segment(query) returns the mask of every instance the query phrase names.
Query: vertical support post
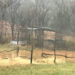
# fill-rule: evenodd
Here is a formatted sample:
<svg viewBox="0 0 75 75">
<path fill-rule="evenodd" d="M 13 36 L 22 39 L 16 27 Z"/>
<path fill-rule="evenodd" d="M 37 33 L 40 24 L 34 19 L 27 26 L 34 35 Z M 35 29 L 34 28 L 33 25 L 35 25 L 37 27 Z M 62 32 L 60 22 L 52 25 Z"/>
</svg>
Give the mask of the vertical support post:
<svg viewBox="0 0 75 75">
<path fill-rule="evenodd" d="M 67 46 L 65 41 L 64 39 L 64 44 L 65 56 L 65 61 L 66 63 L 67 53 Z"/>
<path fill-rule="evenodd" d="M 42 30 L 42 56 L 43 58 L 43 53 L 44 41 L 44 30 Z"/>
<path fill-rule="evenodd" d="M 31 54 L 31 58 L 30 62 L 32 65 L 33 57 L 33 46 L 32 44 Z"/>
<path fill-rule="evenodd" d="M 27 44 L 27 51 L 28 49 L 30 38 L 30 32 L 28 31 L 27 30 L 28 34 L 27 37 L 28 35 Z"/>
<path fill-rule="evenodd" d="M 32 39 L 30 40 L 32 40 L 31 44 L 32 42 L 31 54 L 30 62 L 32 65 L 33 57 L 33 49 L 34 51 L 33 44 L 33 25 L 32 27 Z"/>
<path fill-rule="evenodd" d="M 17 37 L 17 57 L 19 53 L 19 32 L 18 30 Z"/>
<path fill-rule="evenodd" d="M 56 65 L 56 34 L 55 32 L 55 36 L 54 47 L 54 62 Z"/>
</svg>

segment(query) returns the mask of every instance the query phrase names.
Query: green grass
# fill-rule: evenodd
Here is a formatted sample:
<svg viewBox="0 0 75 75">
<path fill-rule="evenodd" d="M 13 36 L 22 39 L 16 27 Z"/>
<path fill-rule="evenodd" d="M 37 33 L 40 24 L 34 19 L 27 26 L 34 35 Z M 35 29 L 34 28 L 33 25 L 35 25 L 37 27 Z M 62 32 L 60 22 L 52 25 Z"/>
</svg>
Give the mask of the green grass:
<svg viewBox="0 0 75 75">
<path fill-rule="evenodd" d="M 73 63 L 67 64 L 66 62 L 66 64 L 52 65 L 32 65 L 22 66 L 18 66 L 4 67 L 0 67 L 0 75 L 75 75 L 75 64 Z"/>
<path fill-rule="evenodd" d="M 0 51 L 5 51 L 5 50 L 9 51 L 10 50 L 14 50 L 15 48 L 15 46 L 10 44 L 0 44 Z"/>
</svg>

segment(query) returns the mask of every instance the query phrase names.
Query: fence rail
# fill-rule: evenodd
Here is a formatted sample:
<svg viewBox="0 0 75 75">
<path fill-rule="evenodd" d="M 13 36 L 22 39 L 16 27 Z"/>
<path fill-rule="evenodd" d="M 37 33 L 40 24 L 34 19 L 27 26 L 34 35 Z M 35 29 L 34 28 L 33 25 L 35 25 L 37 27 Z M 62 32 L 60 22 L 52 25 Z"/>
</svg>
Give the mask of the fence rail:
<svg viewBox="0 0 75 75">
<path fill-rule="evenodd" d="M 75 58 L 75 57 L 71 57 L 64 55 L 56 54 L 56 56 L 61 56 L 67 58 Z M 55 54 L 50 54 L 44 53 L 41 55 L 46 56 L 54 55 Z"/>
</svg>

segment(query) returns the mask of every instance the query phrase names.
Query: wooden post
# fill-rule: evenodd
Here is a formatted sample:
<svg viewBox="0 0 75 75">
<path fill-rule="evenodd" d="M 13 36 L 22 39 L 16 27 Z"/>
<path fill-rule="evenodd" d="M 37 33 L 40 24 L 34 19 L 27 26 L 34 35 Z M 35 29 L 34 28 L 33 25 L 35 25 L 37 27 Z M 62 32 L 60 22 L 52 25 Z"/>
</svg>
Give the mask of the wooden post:
<svg viewBox="0 0 75 75">
<path fill-rule="evenodd" d="M 56 65 L 56 34 L 55 32 L 55 36 L 54 47 L 54 62 Z"/>
<path fill-rule="evenodd" d="M 44 41 L 44 30 L 42 30 L 42 56 L 43 58 L 43 53 Z"/>
<path fill-rule="evenodd" d="M 18 30 L 17 39 L 17 57 L 19 54 L 19 32 Z"/>
<path fill-rule="evenodd" d="M 33 55 L 33 46 L 32 44 L 31 54 L 31 58 L 30 62 L 32 65 Z"/>
<path fill-rule="evenodd" d="M 33 49 L 34 51 L 33 42 L 34 42 L 33 37 L 33 25 L 32 27 L 32 39 L 31 37 L 32 42 L 30 43 L 32 43 L 31 54 L 30 62 L 32 65 L 33 57 Z"/>
</svg>

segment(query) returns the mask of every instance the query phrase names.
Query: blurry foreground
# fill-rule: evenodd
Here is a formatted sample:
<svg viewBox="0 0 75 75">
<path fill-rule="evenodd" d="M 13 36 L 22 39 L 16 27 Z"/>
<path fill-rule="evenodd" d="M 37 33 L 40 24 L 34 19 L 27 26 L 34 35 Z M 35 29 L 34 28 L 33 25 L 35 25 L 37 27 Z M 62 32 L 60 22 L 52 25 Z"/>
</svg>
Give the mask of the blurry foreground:
<svg viewBox="0 0 75 75">
<path fill-rule="evenodd" d="M 56 65 L 29 65 L 23 66 L 25 65 L 22 66 L 20 66 L 16 65 L 18 66 L 4 67 L 0 67 L 0 75 L 23 75 L 21 74 L 26 75 L 75 75 L 75 64 L 73 63 L 68 63 L 64 64 L 60 64 L 55 66 Z"/>
</svg>

